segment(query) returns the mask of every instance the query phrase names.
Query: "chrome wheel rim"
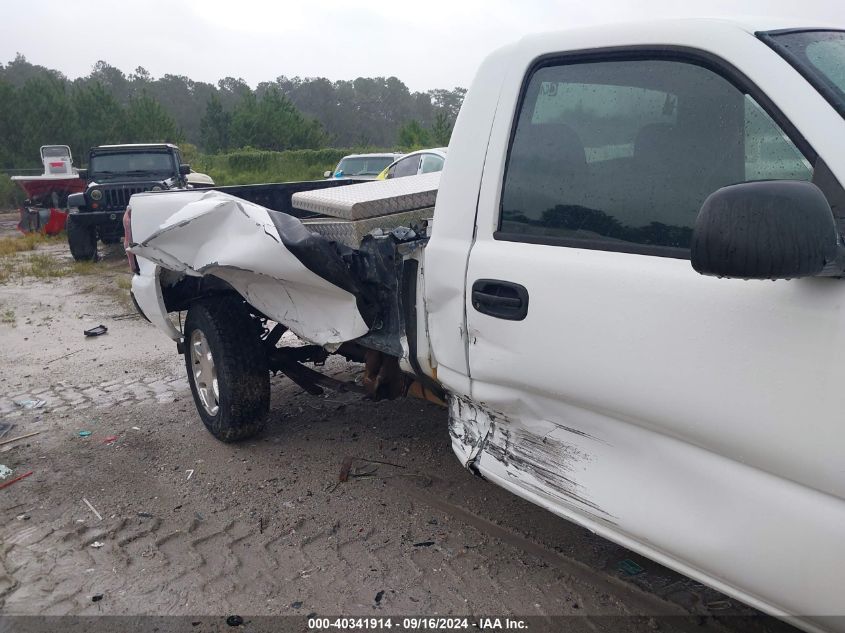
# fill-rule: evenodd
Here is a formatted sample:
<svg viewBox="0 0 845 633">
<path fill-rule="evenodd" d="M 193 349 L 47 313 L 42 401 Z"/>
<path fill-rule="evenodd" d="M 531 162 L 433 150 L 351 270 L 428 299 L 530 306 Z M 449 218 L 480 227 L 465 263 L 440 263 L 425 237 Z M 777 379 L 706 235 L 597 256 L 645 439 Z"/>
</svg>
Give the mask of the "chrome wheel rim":
<svg viewBox="0 0 845 633">
<path fill-rule="evenodd" d="M 192 332 L 190 342 L 191 365 L 194 383 L 200 401 L 207 414 L 211 416 L 216 415 L 219 409 L 219 392 L 217 372 L 213 357 L 207 339 L 202 331 L 197 329 Z"/>
</svg>

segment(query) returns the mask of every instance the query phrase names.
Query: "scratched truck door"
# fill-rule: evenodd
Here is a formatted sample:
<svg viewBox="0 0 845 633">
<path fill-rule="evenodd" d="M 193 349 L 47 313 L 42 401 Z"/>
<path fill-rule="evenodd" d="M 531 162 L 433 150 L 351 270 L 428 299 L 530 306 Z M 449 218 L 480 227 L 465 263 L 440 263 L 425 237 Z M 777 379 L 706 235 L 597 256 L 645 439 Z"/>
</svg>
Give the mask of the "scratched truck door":
<svg viewBox="0 0 845 633">
<path fill-rule="evenodd" d="M 696 274 L 687 261 L 694 219 L 706 195 L 730 183 L 766 179 L 812 180 L 816 156 L 774 107 L 754 89 L 694 53 L 660 54 L 639 50 L 629 59 L 623 54 L 546 61 L 535 67 L 507 117 L 507 160 L 485 172 L 467 278 L 467 327 L 473 398 L 487 408 L 465 417 L 482 443 L 469 462 L 482 474 L 538 503 L 682 571 L 750 601 L 789 610 L 795 597 L 824 613 L 843 609 L 839 595 L 845 569 L 843 448 L 845 389 L 831 382 L 842 356 L 845 286 L 833 278 L 770 282 L 715 279 Z"/>
</svg>

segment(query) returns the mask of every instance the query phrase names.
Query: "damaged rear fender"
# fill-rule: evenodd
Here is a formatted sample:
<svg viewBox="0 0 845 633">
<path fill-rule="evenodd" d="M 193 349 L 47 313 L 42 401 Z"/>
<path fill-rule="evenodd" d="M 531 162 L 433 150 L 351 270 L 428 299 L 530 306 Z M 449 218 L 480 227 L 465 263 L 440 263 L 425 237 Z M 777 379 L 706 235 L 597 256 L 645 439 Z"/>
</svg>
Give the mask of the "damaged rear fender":
<svg viewBox="0 0 845 633">
<path fill-rule="evenodd" d="M 324 239 L 309 232 L 297 219 L 216 191 L 210 191 L 200 198 L 185 205 L 142 242 L 130 246 L 129 251 L 165 269 L 197 277 L 213 275 L 225 281 L 258 310 L 270 318 L 283 324 L 303 339 L 319 345 L 334 345 L 357 338 L 370 331 L 357 305 L 354 280 L 342 265 L 340 254 Z"/>
</svg>

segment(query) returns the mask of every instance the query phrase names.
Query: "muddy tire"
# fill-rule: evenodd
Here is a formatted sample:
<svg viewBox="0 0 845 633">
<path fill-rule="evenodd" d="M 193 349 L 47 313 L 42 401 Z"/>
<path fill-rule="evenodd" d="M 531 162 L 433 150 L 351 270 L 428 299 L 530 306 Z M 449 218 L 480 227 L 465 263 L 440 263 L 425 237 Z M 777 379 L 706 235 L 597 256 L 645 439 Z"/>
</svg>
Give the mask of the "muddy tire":
<svg viewBox="0 0 845 633">
<path fill-rule="evenodd" d="M 97 261 L 97 238 L 95 226 L 87 226 L 77 222 L 73 215 L 69 215 L 66 224 L 66 229 L 70 251 L 75 261 Z"/>
<path fill-rule="evenodd" d="M 266 422 L 270 398 L 270 379 L 266 355 L 260 341 L 258 328 L 239 297 L 219 296 L 196 301 L 189 309 L 185 325 L 185 358 L 188 378 L 197 410 L 204 424 L 214 437 L 224 442 L 234 442 L 254 436 L 262 430 Z"/>
</svg>

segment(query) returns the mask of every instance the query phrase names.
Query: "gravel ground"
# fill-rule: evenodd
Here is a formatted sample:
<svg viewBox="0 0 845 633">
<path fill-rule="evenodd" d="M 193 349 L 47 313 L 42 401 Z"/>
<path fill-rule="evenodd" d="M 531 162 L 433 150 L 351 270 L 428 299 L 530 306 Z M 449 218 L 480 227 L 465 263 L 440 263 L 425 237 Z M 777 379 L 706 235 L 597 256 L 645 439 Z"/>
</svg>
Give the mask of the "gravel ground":
<svg viewBox="0 0 845 633">
<path fill-rule="evenodd" d="M 38 278 L 16 276 L 0 287 L 0 441 L 38 431 L 37 436 L 0 446 L 0 462 L 14 471 L 6 481 L 32 470 L 32 475 L 0 491 L 0 607 L 4 615 L 187 615 L 191 616 L 481 614 L 524 616 L 579 615 L 567 630 L 654 630 L 787 631 L 791 628 L 535 507 L 463 470 L 449 448 L 445 410 L 414 400 L 373 403 L 345 393 L 313 398 L 281 376 L 274 379 L 271 420 L 266 432 L 255 440 L 231 446 L 215 441 L 197 418 L 176 347 L 148 323 L 132 315 L 119 279 L 128 277 L 118 249 L 110 252 L 94 274 Z M 58 243 L 39 248 L 69 267 L 67 248 Z M 357 366 L 330 360 L 327 371 L 351 378 Z M 86 339 L 81 331 L 101 323 L 110 329 L 105 336 Z M 338 482 L 342 462 L 356 457 L 348 482 Z M 663 615 L 700 616 L 668 626 Z M 17 402 L 44 400 L 40 408 L 24 409 Z"/>
</svg>

